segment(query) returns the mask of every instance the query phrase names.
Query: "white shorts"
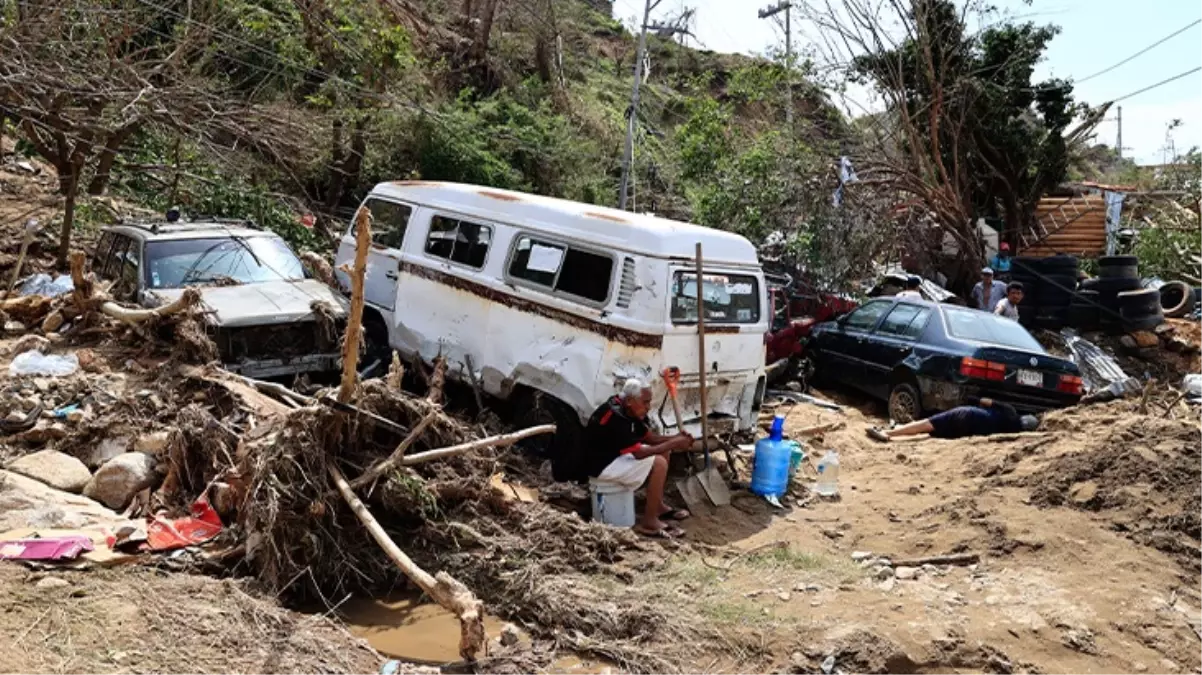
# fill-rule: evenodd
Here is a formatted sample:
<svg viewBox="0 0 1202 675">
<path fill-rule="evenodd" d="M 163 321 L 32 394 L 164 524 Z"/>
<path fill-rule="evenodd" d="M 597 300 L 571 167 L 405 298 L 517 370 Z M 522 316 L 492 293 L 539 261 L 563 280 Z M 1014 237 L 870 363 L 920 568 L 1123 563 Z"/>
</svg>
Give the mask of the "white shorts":
<svg viewBox="0 0 1202 675">
<path fill-rule="evenodd" d="M 637 490 L 645 482 L 654 465 L 655 456 L 649 456 L 642 459 L 637 459 L 631 454 L 624 454 L 612 461 L 595 480 L 598 483 L 605 483 L 619 485 L 631 490 Z"/>
</svg>

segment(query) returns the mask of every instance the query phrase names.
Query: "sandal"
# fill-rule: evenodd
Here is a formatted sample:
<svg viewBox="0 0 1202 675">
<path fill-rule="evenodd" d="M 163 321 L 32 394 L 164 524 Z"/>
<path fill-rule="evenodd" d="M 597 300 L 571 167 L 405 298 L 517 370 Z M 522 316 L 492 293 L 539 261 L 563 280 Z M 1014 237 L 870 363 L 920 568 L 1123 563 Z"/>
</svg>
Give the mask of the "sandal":
<svg viewBox="0 0 1202 675">
<path fill-rule="evenodd" d="M 685 509 L 669 509 L 660 514 L 659 518 L 665 520 L 682 521 L 691 517 L 691 513 Z"/>
<path fill-rule="evenodd" d="M 635 533 L 648 538 L 669 540 L 679 538 L 684 536 L 684 531 L 674 527 L 668 526 L 659 529 L 649 530 L 637 525 L 631 527 Z"/>
<path fill-rule="evenodd" d="M 879 442 L 888 443 L 892 440 L 886 433 L 877 427 L 874 427 L 867 430 L 868 437 Z"/>
</svg>

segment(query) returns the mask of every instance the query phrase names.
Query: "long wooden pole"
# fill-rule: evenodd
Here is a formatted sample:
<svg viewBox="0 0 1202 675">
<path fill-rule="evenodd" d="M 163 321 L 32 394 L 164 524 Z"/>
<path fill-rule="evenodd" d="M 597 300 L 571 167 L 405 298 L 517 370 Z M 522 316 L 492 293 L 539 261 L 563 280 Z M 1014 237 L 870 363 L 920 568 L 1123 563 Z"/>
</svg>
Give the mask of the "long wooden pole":
<svg viewBox="0 0 1202 675">
<path fill-rule="evenodd" d="M 327 467 L 330 476 L 344 499 L 375 540 L 401 571 L 438 604 L 454 614 L 460 620 L 461 632 L 459 653 L 465 660 L 474 661 L 485 645 L 486 636 L 483 620 L 483 604 L 468 588 L 445 572 L 433 576 L 412 561 L 389 536 L 367 508 L 354 493 L 346 479 L 331 462 Z"/>
<path fill-rule="evenodd" d="M 711 466 L 708 445 L 708 425 L 706 367 L 705 332 L 703 277 L 703 254 L 701 242 L 696 242 L 696 283 L 698 323 L 699 390 L 702 439 L 702 443 L 707 469 Z"/>
<path fill-rule="evenodd" d="M 357 377 L 357 368 L 364 302 L 364 293 L 366 262 L 371 240 L 370 225 L 371 218 L 370 212 L 362 206 L 356 215 L 356 248 L 353 269 L 347 271 L 351 281 L 351 304 L 346 333 L 342 349 L 342 375 L 337 400 L 341 403 L 350 403 Z"/>
<path fill-rule="evenodd" d="M 401 466 L 408 466 L 453 456 L 484 447 L 506 447 L 531 436 L 556 433 L 556 425 L 549 424 L 529 428 L 511 433 L 494 436 L 440 449 L 432 450 L 404 457 L 401 461 Z"/>
</svg>

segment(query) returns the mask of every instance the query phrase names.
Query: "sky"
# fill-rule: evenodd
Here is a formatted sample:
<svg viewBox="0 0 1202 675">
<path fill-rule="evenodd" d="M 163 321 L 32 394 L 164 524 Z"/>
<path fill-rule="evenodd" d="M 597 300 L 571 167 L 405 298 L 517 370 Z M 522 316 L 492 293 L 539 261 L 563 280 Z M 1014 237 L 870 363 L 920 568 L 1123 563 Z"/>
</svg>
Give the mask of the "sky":
<svg viewBox="0 0 1202 675">
<path fill-rule="evenodd" d="M 993 5 L 1023 20 L 1059 25 L 1063 31 L 1053 40 L 1035 74 L 1036 80 L 1053 77 L 1082 80 L 1123 60 L 1202 17 L 1202 4 L 1195 0 L 1034 0 L 1029 6 L 1020 0 L 994 0 Z M 1197 72 L 1114 104 L 1122 106 L 1123 154 L 1144 165 L 1164 162 L 1167 126 L 1175 119 L 1182 120 L 1170 138 L 1179 153 L 1202 144 L 1202 72 Z M 652 14 L 652 22 L 672 17 L 684 7 L 696 8 L 694 30 L 700 46 L 714 51 L 759 54 L 783 46 L 783 31 L 775 21 L 758 19 L 757 9 L 773 4 L 775 0 L 663 0 Z M 1124 96 L 1202 65 L 1202 25 L 1196 25 L 1119 67 L 1080 83 L 1075 90 L 1076 99 L 1095 105 Z M 801 50 L 816 43 L 816 29 L 812 22 L 793 20 L 794 49 Z M 614 0 L 614 16 L 632 26 L 642 13 L 642 0 Z M 1117 111 L 1114 105 L 1096 131 L 1098 141 L 1114 147 L 1118 130 Z M 852 91 L 847 109 L 856 114 L 874 107 L 867 91 Z M 801 6 L 808 0 L 793 0 Z"/>
</svg>

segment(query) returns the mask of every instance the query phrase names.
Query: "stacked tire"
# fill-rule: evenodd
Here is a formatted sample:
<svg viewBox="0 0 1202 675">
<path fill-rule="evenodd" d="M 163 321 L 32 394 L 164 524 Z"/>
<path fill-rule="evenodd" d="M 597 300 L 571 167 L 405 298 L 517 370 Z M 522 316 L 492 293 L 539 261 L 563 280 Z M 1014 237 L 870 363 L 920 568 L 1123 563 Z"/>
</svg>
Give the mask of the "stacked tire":
<svg viewBox="0 0 1202 675">
<path fill-rule="evenodd" d="M 1196 303 L 1196 289 L 1183 281 L 1169 281 L 1159 286 L 1161 306 L 1165 317 L 1182 318 L 1194 311 Z"/>
<path fill-rule="evenodd" d="M 1110 334 L 1120 334 L 1126 331 L 1119 298 L 1120 294 L 1139 291 L 1143 288 L 1138 272 L 1138 259 L 1134 256 L 1105 256 L 1098 259 L 1099 274 L 1097 279 L 1086 282 L 1089 289 L 1097 291 L 1097 300 L 1099 307 L 1099 325 L 1102 330 Z M 1128 312 L 1132 321 L 1136 323 L 1151 310 L 1142 308 L 1148 307 L 1146 298 L 1135 298 L 1125 301 L 1130 307 Z M 1156 292 L 1159 304 L 1159 291 Z"/>
<path fill-rule="evenodd" d="M 1117 293 L 1117 298 L 1122 330 L 1127 333 L 1152 330 L 1164 322 L 1164 317 L 1161 302 L 1161 294 L 1159 289 L 1149 288 Z"/>
<path fill-rule="evenodd" d="M 1011 265 L 1011 281 L 1022 283 L 1024 288 L 1024 296 L 1018 308 L 1020 324 L 1029 328 L 1035 326 L 1038 309 L 1038 300 L 1042 277 L 1042 259 L 1021 256 L 1013 259 Z"/>
<path fill-rule="evenodd" d="M 1079 261 L 1075 256 L 1057 255 L 1043 259 L 1040 263 L 1039 270 L 1042 274 L 1039 281 L 1034 322 L 1037 327 L 1052 330 L 1057 330 L 1070 323 L 1071 307 L 1076 296 Z"/>
</svg>

